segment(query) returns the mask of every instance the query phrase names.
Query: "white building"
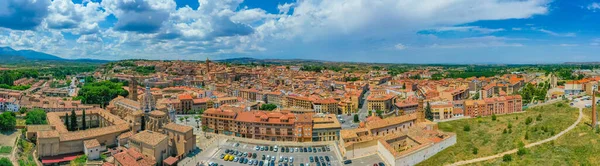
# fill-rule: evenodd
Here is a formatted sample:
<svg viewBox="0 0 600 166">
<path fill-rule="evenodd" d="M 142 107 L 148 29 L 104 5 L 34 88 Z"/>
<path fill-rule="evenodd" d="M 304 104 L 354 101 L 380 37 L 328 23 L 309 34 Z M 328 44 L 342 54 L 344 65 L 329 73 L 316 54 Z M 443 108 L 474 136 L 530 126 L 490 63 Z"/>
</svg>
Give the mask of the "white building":
<svg viewBox="0 0 600 166">
<path fill-rule="evenodd" d="M 100 158 L 100 154 L 101 152 L 106 150 L 107 149 L 103 146 L 101 146 L 97 139 L 90 139 L 92 140 L 88 140 L 84 141 L 84 151 L 88 158 L 88 160 L 95 160 Z"/>
<path fill-rule="evenodd" d="M 18 112 L 20 108 L 20 101 L 13 97 L 11 98 L 5 102 L 5 110 L 8 111 L 14 112 Z"/>
</svg>

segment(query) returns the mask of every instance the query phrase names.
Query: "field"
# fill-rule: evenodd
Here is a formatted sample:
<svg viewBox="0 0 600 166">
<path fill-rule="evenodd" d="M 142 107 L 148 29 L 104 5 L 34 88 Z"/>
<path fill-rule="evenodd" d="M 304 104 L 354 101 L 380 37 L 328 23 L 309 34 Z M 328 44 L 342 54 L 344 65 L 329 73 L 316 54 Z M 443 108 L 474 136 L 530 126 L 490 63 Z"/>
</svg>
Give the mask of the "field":
<svg viewBox="0 0 600 166">
<path fill-rule="evenodd" d="M 588 109 L 584 111 L 584 118 L 580 124 L 575 128 L 556 140 L 552 142 L 544 144 L 528 149 L 526 154 L 519 156 L 515 154 L 512 155 L 512 161 L 508 162 L 505 162 L 501 159 L 497 159 L 475 164 L 473 165 L 600 165 L 600 139 L 600 134 L 596 133 L 589 127 L 591 111 Z"/>
<path fill-rule="evenodd" d="M 467 119 L 439 123 L 439 129 L 445 131 L 457 133 L 457 143 L 452 146 L 421 163 L 418 165 L 439 165 L 450 164 L 458 161 L 472 159 L 487 156 L 517 148 L 521 145 L 530 143 L 545 139 L 560 132 L 576 121 L 578 114 L 577 109 L 569 107 L 566 103 L 562 102 L 549 105 L 531 108 L 522 113 L 518 113 L 506 115 L 497 115 L 494 121 L 492 116 Z M 471 130 L 466 130 L 467 126 Z"/>
<path fill-rule="evenodd" d="M 12 151 L 12 147 L 10 146 L 1 146 L 0 149 L 0 154 L 10 154 Z"/>
</svg>

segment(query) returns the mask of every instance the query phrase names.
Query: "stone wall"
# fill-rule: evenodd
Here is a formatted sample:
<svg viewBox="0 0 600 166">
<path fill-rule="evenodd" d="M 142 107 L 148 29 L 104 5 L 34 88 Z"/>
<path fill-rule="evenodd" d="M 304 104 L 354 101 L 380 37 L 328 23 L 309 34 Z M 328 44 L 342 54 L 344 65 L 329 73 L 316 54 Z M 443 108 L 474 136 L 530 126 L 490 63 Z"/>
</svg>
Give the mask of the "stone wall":
<svg viewBox="0 0 600 166">
<path fill-rule="evenodd" d="M 440 152 L 448 147 L 453 145 L 456 144 L 456 134 L 455 136 L 454 134 L 449 137 L 437 143 L 415 151 L 412 153 L 400 157 L 395 159 L 395 163 L 391 165 L 400 166 L 410 166 L 415 165 L 423 161 Z"/>
</svg>

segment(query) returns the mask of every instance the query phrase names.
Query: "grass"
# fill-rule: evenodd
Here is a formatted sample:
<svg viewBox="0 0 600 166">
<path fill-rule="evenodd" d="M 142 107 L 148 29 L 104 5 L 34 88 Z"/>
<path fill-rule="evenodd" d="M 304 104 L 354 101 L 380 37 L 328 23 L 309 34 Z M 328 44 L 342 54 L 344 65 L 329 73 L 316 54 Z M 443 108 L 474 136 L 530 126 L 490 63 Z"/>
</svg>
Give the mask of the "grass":
<svg viewBox="0 0 600 166">
<path fill-rule="evenodd" d="M 37 165 L 33 157 L 32 153 L 34 146 L 34 144 L 25 140 L 21 139 L 19 139 L 18 144 L 19 148 L 22 150 L 18 155 L 18 161 L 20 166 L 35 166 Z"/>
<path fill-rule="evenodd" d="M 12 147 L 10 146 L 0 146 L 0 154 L 10 154 L 12 151 Z"/>
<path fill-rule="evenodd" d="M 25 122 L 26 122 L 25 119 L 19 118 L 17 118 L 16 121 L 16 126 L 25 126 L 26 125 Z"/>
<path fill-rule="evenodd" d="M 519 113 L 504 115 L 497 115 L 496 120 L 492 120 L 492 116 L 466 119 L 439 123 L 439 129 L 448 132 L 453 132 L 457 134 L 457 143 L 423 162 L 418 165 L 441 165 L 450 164 L 459 161 L 477 158 L 491 155 L 509 150 L 518 148 L 520 144 L 526 144 L 542 140 L 550 137 L 565 129 L 577 120 L 578 113 L 577 109 L 570 107 L 566 104 L 562 102 L 549 105 L 532 108 L 523 113 Z M 528 117 L 532 123 L 526 124 Z M 469 130 L 465 131 L 465 126 L 469 126 Z M 536 120 L 540 114 L 542 118 Z M 477 148 L 477 152 L 473 153 L 475 148 Z"/>
<path fill-rule="evenodd" d="M 580 123 L 575 128 L 556 140 L 551 142 L 536 146 L 528 149 L 528 153 L 522 156 L 514 156 L 512 161 L 508 162 L 504 162 L 500 159 L 491 160 L 479 163 L 475 163 L 474 165 L 600 165 L 600 144 L 600 134 L 596 133 L 589 125 L 591 121 L 590 117 L 591 113 L 590 109 L 586 109 L 584 112 L 584 117 Z"/>
</svg>

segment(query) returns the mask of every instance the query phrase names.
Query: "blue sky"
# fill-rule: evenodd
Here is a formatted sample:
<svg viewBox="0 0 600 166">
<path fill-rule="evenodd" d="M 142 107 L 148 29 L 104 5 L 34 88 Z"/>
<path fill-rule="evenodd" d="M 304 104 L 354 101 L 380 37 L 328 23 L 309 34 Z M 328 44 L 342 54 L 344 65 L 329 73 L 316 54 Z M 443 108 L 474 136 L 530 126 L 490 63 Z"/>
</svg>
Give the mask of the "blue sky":
<svg viewBox="0 0 600 166">
<path fill-rule="evenodd" d="M 409 63 L 555 63 L 581 61 L 600 61 L 600 0 L 367 0 L 149 0 L 2 0 L 0 4 L 0 46 L 8 46 L 17 49 L 29 49 L 48 53 L 67 58 L 87 58 L 115 60 L 136 58 L 151 59 L 219 59 L 239 57 L 270 58 L 293 58 L 343 61 Z"/>
</svg>

